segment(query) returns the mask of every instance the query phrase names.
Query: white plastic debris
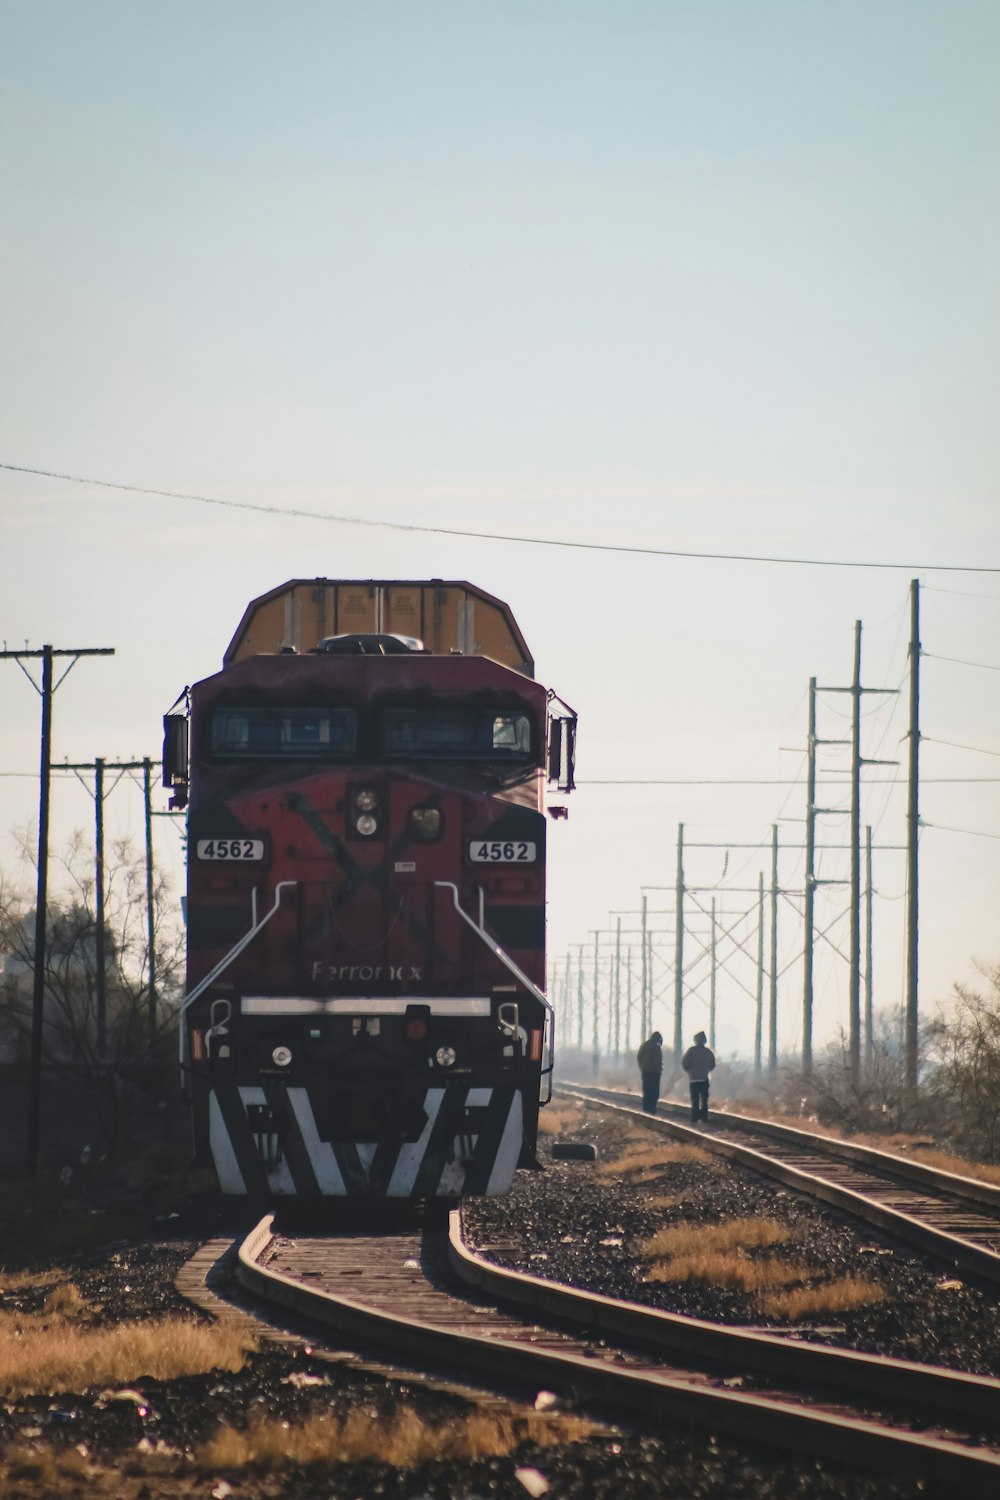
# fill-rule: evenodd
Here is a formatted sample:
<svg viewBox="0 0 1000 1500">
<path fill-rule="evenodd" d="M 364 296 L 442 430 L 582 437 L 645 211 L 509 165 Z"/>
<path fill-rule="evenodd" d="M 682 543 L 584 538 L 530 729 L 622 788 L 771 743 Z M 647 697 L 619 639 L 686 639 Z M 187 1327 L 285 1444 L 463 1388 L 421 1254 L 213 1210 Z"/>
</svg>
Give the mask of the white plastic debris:
<svg viewBox="0 0 1000 1500">
<path fill-rule="evenodd" d="M 303 1372 L 293 1371 L 283 1379 L 282 1383 L 287 1384 L 296 1389 L 301 1389 L 312 1387 L 328 1386 L 331 1382 L 327 1377 Z"/>
<path fill-rule="evenodd" d="M 538 1392 L 534 1404 L 534 1409 L 540 1412 L 549 1411 L 558 1407 L 559 1403 L 559 1398 L 551 1391 L 543 1390 Z"/>
<path fill-rule="evenodd" d="M 236 1493 L 235 1489 L 229 1482 L 224 1479 L 219 1479 L 210 1492 L 212 1500 L 227 1500 L 228 1497 Z"/>
<path fill-rule="evenodd" d="M 537 1498 L 546 1494 L 550 1487 L 550 1483 L 540 1471 L 535 1468 L 516 1468 L 514 1472 L 517 1479 L 530 1496 Z"/>
<path fill-rule="evenodd" d="M 138 1407 L 147 1407 L 147 1398 L 138 1391 L 131 1388 L 122 1388 L 117 1390 L 105 1390 L 100 1393 L 100 1401 L 105 1403 L 120 1402 L 132 1404 Z"/>
</svg>

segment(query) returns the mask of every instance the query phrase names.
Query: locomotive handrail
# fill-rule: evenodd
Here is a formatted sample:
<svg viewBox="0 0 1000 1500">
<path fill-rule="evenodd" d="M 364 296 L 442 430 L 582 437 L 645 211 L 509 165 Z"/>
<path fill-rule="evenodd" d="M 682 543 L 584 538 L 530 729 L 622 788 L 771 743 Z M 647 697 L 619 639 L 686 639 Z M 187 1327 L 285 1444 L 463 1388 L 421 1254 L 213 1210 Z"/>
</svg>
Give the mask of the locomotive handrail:
<svg viewBox="0 0 1000 1500">
<path fill-rule="evenodd" d="M 275 888 L 273 905 L 258 922 L 256 912 L 256 887 L 251 891 L 251 927 L 238 941 L 230 951 L 200 982 L 183 997 L 180 1003 L 180 1025 L 179 1029 L 180 1059 L 182 1067 L 185 1061 L 185 1038 L 186 1030 L 183 1021 L 187 1009 L 244 950 L 276 913 L 280 905 L 282 890 L 287 887 L 296 887 L 299 882 L 295 880 L 284 880 L 278 882 Z"/>
<path fill-rule="evenodd" d="M 543 1102 L 548 1103 L 552 1095 L 552 1078 L 554 1063 L 555 1010 L 545 995 L 485 929 L 484 894 L 480 887 L 480 919 L 478 923 L 461 907 L 457 885 L 453 882 L 435 881 L 435 886 L 451 891 L 456 911 L 491 951 L 542 1005 L 549 1016 L 548 1067 L 540 1070 L 543 1074 L 547 1074 L 549 1079 L 548 1094 Z"/>
</svg>

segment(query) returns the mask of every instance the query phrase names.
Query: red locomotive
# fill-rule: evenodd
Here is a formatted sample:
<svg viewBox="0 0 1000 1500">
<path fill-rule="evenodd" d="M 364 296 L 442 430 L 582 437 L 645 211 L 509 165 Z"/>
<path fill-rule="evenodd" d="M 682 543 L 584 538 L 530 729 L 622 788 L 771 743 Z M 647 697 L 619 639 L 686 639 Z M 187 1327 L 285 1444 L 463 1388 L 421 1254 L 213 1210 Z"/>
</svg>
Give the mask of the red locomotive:
<svg viewBox="0 0 1000 1500">
<path fill-rule="evenodd" d="M 293 581 L 251 603 L 219 673 L 193 686 L 187 715 L 165 718 L 164 778 L 178 807 L 188 804 L 187 990 L 182 1005 L 181 1046 L 199 1159 L 213 1163 L 224 1193 L 397 1199 L 505 1192 L 517 1167 L 534 1164 L 539 1095 L 551 1092 L 553 1013 L 545 994 L 545 784 L 572 789 L 576 716 L 533 678 L 533 664 L 508 606 L 463 582 L 349 582 Z"/>
</svg>

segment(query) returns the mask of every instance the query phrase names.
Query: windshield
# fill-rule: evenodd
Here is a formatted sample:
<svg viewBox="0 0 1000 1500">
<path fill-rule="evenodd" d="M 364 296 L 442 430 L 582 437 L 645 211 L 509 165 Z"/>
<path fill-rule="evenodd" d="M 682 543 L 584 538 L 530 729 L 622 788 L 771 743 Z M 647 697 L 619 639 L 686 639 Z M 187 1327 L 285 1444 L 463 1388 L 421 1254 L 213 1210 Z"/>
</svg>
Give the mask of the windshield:
<svg viewBox="0 0 1000 1500">
<path fill-rule="evenodd" d="M 211 753 L 223 758 L 344 758 L 354 754 L 357 742 L 357 711 L 351 708 L 274 707 L 229 707 L 216 709 L 211 721 Z"/>
<path fill-rule="evenodd" d="M 384 708 L 379 716 L 379 751 L 386 758 L 452 759 L 522 762 L 532 756 L 531 718 L 522 711 L 512 709 L 498 710 L 491 707 L 442 705 Z"/>
</svg>

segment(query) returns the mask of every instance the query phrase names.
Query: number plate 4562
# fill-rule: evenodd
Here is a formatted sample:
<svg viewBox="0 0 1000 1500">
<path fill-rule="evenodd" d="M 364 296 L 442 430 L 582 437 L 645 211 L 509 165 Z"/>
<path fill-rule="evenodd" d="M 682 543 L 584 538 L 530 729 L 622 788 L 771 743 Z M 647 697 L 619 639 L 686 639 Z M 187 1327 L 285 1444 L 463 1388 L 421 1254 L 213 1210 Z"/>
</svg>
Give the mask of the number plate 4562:
<svg viewBox="0 0 1000 1500">
<path fill-rule="evenodd" d="M 264 839 L 246 838 L 217 838 L 198 840 L 196 846 L 196 856 L 199 860 L 220 861 L 260 861 L 264 859 L 265 849 Z"/>
<path fill-rule="evenodd" d="M 535 862 L 537 858 L 537 847 L 535 842 L 519 840 L 472 840 L 469 845 L 469 859 L 475 863 L 528 863 Z"/>
</svg>

